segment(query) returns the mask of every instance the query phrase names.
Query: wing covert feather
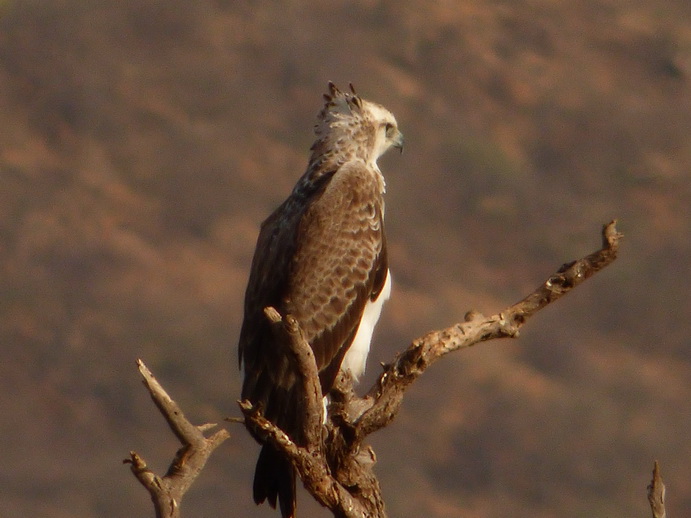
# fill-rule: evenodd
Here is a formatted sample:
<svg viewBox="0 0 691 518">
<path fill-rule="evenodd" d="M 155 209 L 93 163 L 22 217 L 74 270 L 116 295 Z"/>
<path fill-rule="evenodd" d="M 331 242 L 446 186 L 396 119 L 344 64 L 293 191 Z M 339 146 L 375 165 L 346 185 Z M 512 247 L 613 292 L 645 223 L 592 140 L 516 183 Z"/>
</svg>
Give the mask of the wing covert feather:
<svg viewBox="0 0 691 518">
<path fill-rule="evenodd" d="M 341 167 L 334 175 L 320 197 L 309 206 L 300 222 L 300 240 L 297 244 L 288 286 L 287 309 L 299 322 L 312 346 L 319 369 L 324 371 L 335 359 L 339 363 L 353 339 L 365 305 L 375 288 L 377 292 L 382 287 L 374 286 L 375 279 L 385 279 L 379 272 L 387 270 L 383 233 L 383 198 L 377 172 L 369 171 L 363 161 L 352 161 Z"/>
</svg>

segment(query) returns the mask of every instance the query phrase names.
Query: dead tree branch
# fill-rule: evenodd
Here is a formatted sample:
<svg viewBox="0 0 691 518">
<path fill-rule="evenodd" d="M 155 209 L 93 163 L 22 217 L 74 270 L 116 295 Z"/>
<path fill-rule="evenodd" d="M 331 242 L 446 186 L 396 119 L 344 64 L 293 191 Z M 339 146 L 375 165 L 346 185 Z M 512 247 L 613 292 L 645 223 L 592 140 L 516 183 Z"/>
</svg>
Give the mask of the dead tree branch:
<svg viewBox="0 0 691 518">
<path fill-rule="evenodd" d="M 446 329 L 431 332 L 417 339 L 390 364 L 385 366 L 384 371 L 364 398 L 357 398 L 352 389 L 352 381 L 342 375 L 331 393 L 331 402 L 326 423 L 322 424 L 319 382 L 313 355 L 294 319 L 288 315 L 282 318 L 273 308 L 267 308 L 267 316 L 273 324 L 278 337 L 282 336 L 295 360 L 309 415 L 302 416 L 305 426 L 315 427 L 304 431 L 310 438 L 306 447 L 297 446 L 287 435 L 266 419 L 247 401 L 239 403 L 249 426 L 263 430 L 266 440 L 293 462 L 306 488 L 316 500 L 331 510 L 336 517 L 360 517 L 383 518 L 386 514 L 378 481 L 372 470 L 376 458 L 371 448 L 363 444 L 364 437 L 388 425 L 396 416 L 406 390 L 433 363 L 448 353 L 496 338 L 517 337 L 520 329 L 536 312 L 563 296 L 616 259 L 621 234 L 616 229 L 616 220 L 604 226 L 602 233 L 603 243 L 602 248 L 583 258 L 564 265 L 524 299 L 493 316 L 486 317 L 474 312 L 467 313 L 465 320 Z"/>
<path fill-rule="evenodd" d="M 281 340 L 293 357 L 297 374 L 300 380 L 304 399 L 302 420 L 305 433 L 305 446 L 298 446 L 282 430 L 262 416 L 260 411 L 248 401 L 239 402 L 242 411 L 255 434 L 262 437 L 291 460 L 306 488 L 320 504 L 332 510 L 335 516 L 351 518 L 368 516 L 367 511 L 332 474 L 323 446 L 323 410 L 321 389 L 314 355 L 295 319 L 290 316 L 282 317 L 275 308 L 269 307 L 264 312 L 272 324 L 277 340 Z"/>
<path fill-rule="evenodd" d="M 666 518 L 665 501 L 665 497 L 666 489 L 660 474 L 658 461 L 656 460 L 654 465 L 651 483 L 648 487 L 648 492 L 647 494 L 652 513 L 652 518 Z"/>
<path fill-rule="evenodd" d="M 323 420 L 323 407 L 320 381 L 314 354 L 296 320 L 291 316 L 282 317 L 275 308 L 270 307 L 265 309 L 265 314 L 271 323 L 276 340 L 283 342 L 287 351 L 292 355 L 301 385 L 302 392 L 304 399 L 301 418 L 307 448 L 312 451 L 316 451 L 321 443 L 321 424 Z"/>
<path fill-rule="evenodd" d="M 400 406 L 404 392 L 429 366 L 448 353 L 493 339 L 518 337 L 520 328 L 538 311 L 567 294 L 587 279 L 616 260 L 621 235 L 616 229 L 616 219 L 602 227 L 602 248 L 581 259 L 563 265 L 528 296 L 497 314 L 487 317 L 475 312 L 466 313 L 465 321 L 439 331 L 433 331 L 417 339 L 387 367 L 367 394 L 359 412 L 354 419 L 354 424 L 363 437 L 387 425 L 395 416 Z"/>
<path fill-rule="evenodd" d="M 216 426 L 215 424 L 193 425 L 185 417 L 179 406 L 170 397 L 141 360 L 136 361 L 145 385 L 157 407 L 163 415 L 171 429 L 183 446 L 177 452 L 166 474 L 162 478 L 151 471 L 142 457 L 132 450 L 129 457 L 122 462 L 129 464 L 134 475 L 149 492 L 153 501 L 157 518 L 179 518 L 181 501 L 184 495 L 204 467 L 212 452 L 229 437 L 227 430 L 221 429 L 208 438 L 204 437 L 204 432 Z"/>
</svg>

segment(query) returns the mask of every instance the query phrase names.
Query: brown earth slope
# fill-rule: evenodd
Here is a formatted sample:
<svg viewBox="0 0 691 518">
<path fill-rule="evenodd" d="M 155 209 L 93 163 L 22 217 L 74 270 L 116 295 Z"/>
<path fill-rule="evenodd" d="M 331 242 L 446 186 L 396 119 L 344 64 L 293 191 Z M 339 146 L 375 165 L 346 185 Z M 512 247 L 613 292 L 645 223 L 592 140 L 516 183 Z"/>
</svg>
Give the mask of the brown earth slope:
<svg viewBox="0 0 691 518">
<path fill-rule="evenodd" d="M 135 448 L 161 470 L 176 447 L 138 382 L 133 360 L 141 356 L 197 422 L 216 421 L 236 413 L 239 382 L 235 351 L 244 285 L 259 222 L 286 195 L 305 166 L 313 122 L 327 81 L 353 82 L 362 95 L 390 107 L 406 136 L 406 153 L 381 161 L 388 183 L 387 214 L 395 292 L 378 331 L 369 375 L 419 333 L 457 321 L 470 307 L 489 313 L 517 300 L 562 263 L 597 247 L 599 225 L 616 216 L 626 237 L 619 262 L 537 318 L 517 341 L 483 345 L 437 364 L 411 393 L 397 422 L 373 438 L 391 517 L 647 517 L 645 490 L 653 460 L 659 458 L 668 488 L 669 516 L 685 516 L 691 509 L 691 298 L 687 295 L 691 258 L 691 9 L 685 0 L 630 0 L 422 2 L 412 0 L 346 2 L 59 0 L 51 2 L 0 2 L 0 341 L 4 352 L 0 366 L 0 438 L 4 446 L 0 485 L 0 516 L 123 517 L 150 515 L 149 499 L 119 461 Z M 185 501 L 185 516 L 275 516 L 250 504 L 250 479 L 257 448 L 239 426 L 215 456 Z M 302 496 L 303 517 L 326 515 Z"/>
</svg>

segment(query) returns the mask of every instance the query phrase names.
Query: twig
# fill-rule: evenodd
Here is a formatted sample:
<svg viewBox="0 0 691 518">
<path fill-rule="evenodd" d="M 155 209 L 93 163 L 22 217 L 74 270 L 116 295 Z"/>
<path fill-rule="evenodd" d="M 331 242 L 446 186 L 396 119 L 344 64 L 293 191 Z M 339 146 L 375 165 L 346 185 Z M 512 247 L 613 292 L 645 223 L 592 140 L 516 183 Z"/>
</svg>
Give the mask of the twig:
<svg viewBox="0 0 691 518">
<path fill-rule="evenodd" d="M 652 513 L 653 518 L 666 518 L 665 501 L 665 497 L 666 489 L 660 474 L 658 461 L 656 460 L 654 463 L 653 473 L 651 482 L 648 486 L 648 492 L 647 494 Z"/>
<path fill-rule="evenodd" d="M 215 424 L 193 425 L 187 420 L 179 406 L 170 397 L 145 365 L 140 358 L 137 363 L 145 385 L 156 405 L 163 415 L 172 430 L 183 446 L 177 452 L 166 474 L 162 478 L 149 470 L 145 461 L 134 451 L 130 451 L 130 457 L 122 461 L 129 464 L 134 475 L 149 492 L 153 501 L 157 518 L 179 518 L 182 498 L 201 471 L 214 450 L 229 437 L 227 430 L 221 429 L 208 438 L 204 436 L 203 432 L 215 427 Z"/>
</svg>

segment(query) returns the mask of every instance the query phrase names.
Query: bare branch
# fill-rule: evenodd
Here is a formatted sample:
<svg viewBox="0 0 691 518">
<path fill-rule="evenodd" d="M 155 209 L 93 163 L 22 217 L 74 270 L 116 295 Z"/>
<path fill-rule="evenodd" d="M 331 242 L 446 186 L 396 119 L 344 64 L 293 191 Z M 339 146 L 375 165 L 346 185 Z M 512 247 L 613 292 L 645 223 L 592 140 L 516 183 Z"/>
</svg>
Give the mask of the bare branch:
<svg viewBox="0 0 691 518">
<path fill-rule="evenodd" d="M 319 503 L 333 511 L 335 516 L 351 518 L 359 518 L 367 516 L 361 507 L 352 497 L 349 492 L 332 477 L 326 459 L 322 453 L 311 451 L 307 448 L 298 446 L 282 430 L 262 416 L 260 412 L 248 401 L 241 401 L 239 405 L 246 419 L 251 421 L 254 430 L 262 430 L 265 441 L 271 444 L 289 458 L 299 474 L 305 487 Z"/>
<path fill-rule="evenodd" d="M 134 451 L 130 452 L 130 457 L 122 462 L 130 464 L 133 473 L 149 492 L 153 501 L 157 518 L 178 518 L 180 514 L 180 505 L 184 495 L 204 467 L 212 452 L 229 437 L 227 430 L 221 429 L 208 438 L 204 436 L 203 432 L 215 427 L 215 424 L 192 425 L 185 417 L 179 406 L 170 397 L 141 360 L 136 361 L 145 385 L 156 405 L 163 415 L 172 430 L 183 446 L 177 452 L 166 474 L 160 477 L 148 469 L 145 461 Z"/>
<path fill-rule="evenodd" d="M 616 229 L 616 219 L 602 227 L 603 247 L 583 258 L 564 265 L 524 299 L 495 315 L 487 318 L 476 312 L 466 313 L 466 321 L 442 330 L 432 332 L 413 341 L 406 351 L 398 355 L 394 362 L 387 366 L 365 398 L 367 405 L 359 404 L 362 409 L 357 413 L 358 417 L 353 424 L 357 427 L 359 436 L 363 437 L 387 425 L 395 416 L 401 403 L 404 392 L 430 365 L 448 353 L 496 338 L 517 337 L 520 329 L 530 317 L 546 306 L 562 297 L 587 279 L 613 262 L 616 258 L 621 235 Z"/>
<path fill-rule="evenodd" d="M 318 372 L 313 352 L 296 320 L 290 315 L 282 317 L 275 308 L 267 307 L 264 312 L 272 324 L 277 341 L 288 349 L 293 357 L 303 397 L 302 422 L 305 440 L 304 446 L 298 445 L 282 430 L 262 416 L 260 410 L 247 401 L 239 402 L 240 407 L 253 432 L 288 457 L 297 471 L 305 487 L 319 503 L 330 509 L 337 517 L 358 518 L 368 516 L 367 511 L 331 473 L 328 460 L 324 453 L 323 442 L 324 433 L 322 395 Z"/>
<path fill-rule="evenodd" d="M 653 473 L 651 482 L 647 489 L 649 490 L 647 494 L 651 509 L 653 518 L 666 518 L 665 501 L 665 497 L 666 489 L 660 474 L 658 461 L 656 460 L 654 463 Z"/>
<path fill-rule="evenodd" d="M 290 315 L 282 317 L 274 307 L 266 307 L 265 314 L 271 323 L 277 341 L 285 346 L 292 356 L 298 377 L 301 383 L 301 389 L 304 399 L 301 406 L 302 412 L 301 421 L 307 448 L 311 450 L 319 449 L 321 442 L 321 425 L 323 421 L 323 409 L 321 389 L 318 371 L 314 354 L 296 320 Z"/>
</svg>

